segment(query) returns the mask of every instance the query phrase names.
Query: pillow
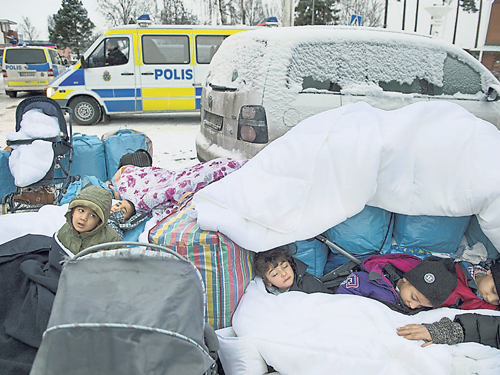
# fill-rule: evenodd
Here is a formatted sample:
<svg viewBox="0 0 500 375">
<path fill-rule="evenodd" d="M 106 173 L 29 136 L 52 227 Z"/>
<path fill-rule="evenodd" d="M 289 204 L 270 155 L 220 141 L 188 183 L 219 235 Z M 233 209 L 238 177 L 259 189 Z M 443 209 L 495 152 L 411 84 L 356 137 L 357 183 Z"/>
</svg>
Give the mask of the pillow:
<svg viewBox="0 0 500 375">
<path fill-rule="evenodd" d="M 465 232 L 470 220 L 470 216 L 455 217 L 435 216 L 428 216 L 424 215 L 412 216 L 400 214 L 396 214 L 394 226 L 394 238 L 397 244 L 401 248 L 413 248 L 426 250 L 435 253 L 450 255 L 454 254 L 458 247 L 461 239 Z"/>
<path fill-rule="evenodd" d="M 377 207 L 366 206 L 363 210 L 354 216 L 347 219 L 343 222 L 327 230 L 324 234 L 329 240 L 335 243 L 356 257 L 366 256 L 382 250 L 382 249 L 388 249 L 391 245 L 392 229 L 393 224 L 391 219 L 392 213 Z"/>
<path fill-rule="evenodd" d="M 266 363 L 253 343 L 251 339 L 244 337 L 237 337 L 232 327 L 227 327 L 227 328 L 216 330 L 220 347 L 218 353 L 225 375 L 238 375 L 242 374 L 249 375 L 260 375 L 267 374 L 268 370 Z"/>
</svg>

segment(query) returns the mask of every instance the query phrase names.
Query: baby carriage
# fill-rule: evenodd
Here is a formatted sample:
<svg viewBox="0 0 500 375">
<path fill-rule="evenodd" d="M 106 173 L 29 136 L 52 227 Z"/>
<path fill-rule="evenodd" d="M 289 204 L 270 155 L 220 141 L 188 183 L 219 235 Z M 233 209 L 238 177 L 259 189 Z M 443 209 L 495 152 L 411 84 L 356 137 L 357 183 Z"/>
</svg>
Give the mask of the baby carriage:
<svg viewBox="0 0 500 375">
<path fill-rule="evenodd" d="M 218 348 L 218 339 L 206 319 L 206 292 L 200 273 L 193 264 L 175 252 L 159 245 L 130 242 L 115 242 L 91 247 L 81 252 L 64 265 L 49 322 L 30 374 L 73 375 L 103 374 L 132 375 L 217 374 L 216 355 Z"/>
<path fill-rule="evenodd" d="M 47 97 L 38 96 L 27 98 L 20 103 L 16 110 L 16 133 L 10 133 L 7 138 L 7 145 L 13 149 L 9 159 L 9 167 L 15 180 L 16 192 L 5 195 L 2 199 L 2 213 L 13 212 L 23 209 L 37 209 L 46 204 L 58 204 L 65 190 L 71 181 L 70 172 L 73 152 L 72 137 L 71 110 L 66 107 L 60 107 L 56 101 Z M 68 114 L 69 134 L 65 114 Z M 64 164 L 62 159 L 66 159 Z"/>
</svg>

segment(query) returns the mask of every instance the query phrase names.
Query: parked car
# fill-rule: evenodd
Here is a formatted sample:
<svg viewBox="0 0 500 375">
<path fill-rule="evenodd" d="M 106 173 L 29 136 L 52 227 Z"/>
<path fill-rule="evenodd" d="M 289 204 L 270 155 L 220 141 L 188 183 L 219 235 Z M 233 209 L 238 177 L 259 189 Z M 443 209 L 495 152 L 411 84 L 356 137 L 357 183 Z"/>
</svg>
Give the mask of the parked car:
<svg viewBox="0 0 500 375">
<path fill-rule="evenodd" d="M 201 105 L 201 128 L 196 140 L 197 157 L 202 161 L 224 156 L 251 158 L 271 142 L 284 134 L 302 120 L 317 113 L 353 102 L 364 101 L 377 108 L 392 110 L 420 101 L 445 100 L 459 104 L 477 116 L 500 127 L 500 83 L 487 68 L 464 50 L 445 41 L 429 36 L 371 28 L 338 26 L 304 26 L 254 30 L 234 35 L 225 40 L 213 58 L 202 86 Z"/>
</svg>

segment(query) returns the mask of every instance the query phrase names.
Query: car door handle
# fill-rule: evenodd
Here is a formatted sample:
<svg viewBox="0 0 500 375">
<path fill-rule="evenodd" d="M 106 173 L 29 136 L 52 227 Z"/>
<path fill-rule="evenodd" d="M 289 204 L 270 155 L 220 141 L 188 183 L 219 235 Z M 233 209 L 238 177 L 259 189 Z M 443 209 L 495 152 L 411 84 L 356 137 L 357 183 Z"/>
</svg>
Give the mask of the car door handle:
<svg viewBox="0 0 500 375">
<path fill-rule="evenodd" d="M 141 73 L 141 75 L 154 75 L 154 73 L 152 72 L 143 72 L 145 73 Z"/>
<path fill-rule="evenodd" d="M 126 76 L 134 75 L 134 73 L 126 72 L 120 74 Z"/>
</svg>

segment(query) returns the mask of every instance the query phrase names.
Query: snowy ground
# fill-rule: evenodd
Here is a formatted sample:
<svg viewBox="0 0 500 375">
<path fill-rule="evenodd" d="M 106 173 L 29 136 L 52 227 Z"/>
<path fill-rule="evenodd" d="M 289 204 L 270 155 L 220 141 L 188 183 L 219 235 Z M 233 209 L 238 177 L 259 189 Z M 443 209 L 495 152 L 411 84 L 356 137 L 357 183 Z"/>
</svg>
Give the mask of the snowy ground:
<svg viewBox="0 0 500 375">
<path fill-rule="evenodd" d="M 197 164 L 195 145 L 195 138 L 200 126 L 200 112 L 183 112 L 179 113 L 148 115 L 132 115 L 112 117 L 110 122 L 91 126 L 81 126 L 73 125 L 73 132 L 100 136 L 105 133 L 125 128 L 132 129 L 145 133 L 150 137 L 153 143 L 153 165 L 171 170 L 177 170 Z M 3 82 L 0 82 L 0 148 L 3 149 L 6 145 L 6 135 L 10 132 L 14 132 L 16 124 L 15 117 L 17 105 L 24 99 L 31 95 L 21 92 L 15 100 L 5 95 Z"/>
</svg>

